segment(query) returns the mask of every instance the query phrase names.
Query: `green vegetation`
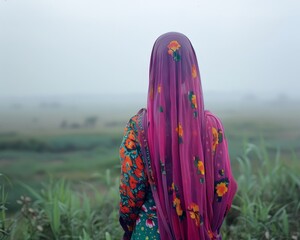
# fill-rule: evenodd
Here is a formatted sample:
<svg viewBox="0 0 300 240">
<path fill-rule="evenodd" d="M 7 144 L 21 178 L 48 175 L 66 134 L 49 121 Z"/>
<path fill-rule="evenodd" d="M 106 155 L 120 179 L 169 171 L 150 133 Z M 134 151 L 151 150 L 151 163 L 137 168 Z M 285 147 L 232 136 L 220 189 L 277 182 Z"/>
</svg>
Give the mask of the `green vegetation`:
<svg viewBox="0 0 300 240">
<path fill-rule="evenodd" d="M 0 219 L 2 239 L 111 239 L 120 239 L 121 230 L 118 224 L 118 187 L 119 179 L 111 176 L 111 171 L 107 170 L 101 180 L 105 187 L 101 192 L 89 183 L 84 183 L 85 191 L 80 192 L 72 187 L 69 181 L 50 179 L 49 183 L 43 185 L 39 191 L 29 186 L 22 184 L 26 190 L 32 197 L 24 196 L 17 200 L 20 207 L 18 211 L 10 217 L 6 217 L 6 206 L 7 193 L 3 190 L 1 197 L 1 215 Z M 292 168 L 283 164 L 279 149 L 274 158 L 269 155 L 262 141 L 260 148 L 252 144 L 245 145 L 244 153 L 238 160 L 239 172 L 236 173 L 239 189 L 231 209 L 222 228 L 223 239 L 299 239 L 300 219 L 300 178 L 297 173 L 298 169 Z M 299 160 L 295 158 L 291 160 L 295 163 Z M 4 183 L 0 188 L 4 189 Z"/>
<path fill-rule="evenodd" d="M 119 199 L 118 188 L 120 167 L 118 157 L 118 150 L 127 117 L 110 116 L 105 119 L 90 113 L 86 116 L 96 116 L 92 118 L 50 117 L 47 123 L 46 117 L 30 124 L 30 115 L 26 124 L 18 129 L 0 127 L 0 187 L 0 239 L 14 240 L 35 239 L 77 239 L 81 240 L 94 239 L 120 239 L 122 231 L 118 223 L 118 203 Z M 231 209 L 222 228 L 223 239 L 299 239 L 300 200 L 300 179 L 299 175 L 300 133 L 298 121 L 292 118 L 287 126 L 282 124 L 282 120 L 273 118 L 272 122 L 266 117 L 232 115 L 232 118 L 224 118 L 225 133 L 228 138 L 233 171 L 239 187 Z M 81 127 L 73 128 L 71 122 L 79 122 Z M 35 125 L 41 127 L 41 130 L 35 129 Z M 115 123 L 110 120 L 119 119 Z"/>
<path fill-rule="evenodd" d="M 5 215 L 6 205 L 6 197 L 2 195 L 1 206 L 2 214 L 0 218 L 0 239 L 22 239 L 26 240 L 39 239 L 78 239 L 82 240 L 97 239 L 110 239 L 112 233 L 113 239 L 122 237 L 120 231 L 114 231 L 119 228 L 118 223 L 118 211 L 116 207 L 118 204 L 118 181 L 112 182 L 108 174 L 106 185 L 107 187 L 102 193 L 91 184 L 85 183 L 85 191 L 81 193 L 71 188 L 70 183 L 65 181 L 64 179 L 55 181 L 51 178 L 48 184 L 44 184 L 40 191 L 33 188 L 27 185 L 23 185 L 24 187 L 33 198 L 26 196 L 22 196 L 17 201 L 21 209 L 8 219 Z"/>
<path fill-rule="evenodd" d="M 279 149 L 277 151 L 275 157 L 271 156 L 268 152 L 263 142 L 259 147 L 252 144 L 247 144 L 243 156 L 238 158 L 239 170 L 236 174 L 239 188 L 230 212 L 223 227 L 224 239 L 298 239 L 300 236 L 300 220 L 300 183 L 299 170 L 284 164 L 281 157 Z M 292 163 L 298 164 L 299 159 L 294 158 Z"/>
</svg>

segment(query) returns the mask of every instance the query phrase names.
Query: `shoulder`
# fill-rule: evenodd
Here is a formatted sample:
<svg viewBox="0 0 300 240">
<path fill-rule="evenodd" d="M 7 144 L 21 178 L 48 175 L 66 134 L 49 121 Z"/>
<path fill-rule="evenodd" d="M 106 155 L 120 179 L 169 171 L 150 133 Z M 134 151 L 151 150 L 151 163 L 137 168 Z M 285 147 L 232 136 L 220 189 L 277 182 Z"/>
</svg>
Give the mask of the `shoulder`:
<svg viewBox="0 0 300 240">
<path fill-rule="evenodd" d="M 143 114 L 147 112 L 148 111 L 144 108 L 141 109 L 134 115 L 129 119 L 127 123 L 125 128 L 125 132 L 127 132 L 129 130 L 134 131 L 134 132 L 137 136 L 138 132 L 138 125 L 139 117 Z"/>
<path fill-rule="evenodd" d="M 124 133 L 125 135 L 129 133 L 130 132 L 134 134 L 134 136 L 137 136 L 138 132 L 138 116 L 137 114 L 133 116 L 128 120 L 128 121 L 124 130 Z"/>
<path fill-rule="evenodd" d="M 220 119 L 214 114 L 208 110 L 205 110 L 204 113 L 206 121 L 211 121 L 220 122 Z"/>
<path fill-rule="evenodd" d="M 223 130 L 223 125 L 219 117 L 214 114 L 211 112 L 207 110 L 206 109 L 204 113 L 205 117 L 206 125 L 211 125 L 215 127 L 222 128 Z"/>
<path fill-rule="evenodd" d="M 211 112 L 206 110 L 205 113 L 205 124 L 207 133 L 212 134 L 213 137 L 215 138 L 219 138 L 219 142 L 221 143 L 223 138 L 224 140 L 225 138 L 225 130 L 221 120 L 219 120 L 221 119 Z"/>
</svg>

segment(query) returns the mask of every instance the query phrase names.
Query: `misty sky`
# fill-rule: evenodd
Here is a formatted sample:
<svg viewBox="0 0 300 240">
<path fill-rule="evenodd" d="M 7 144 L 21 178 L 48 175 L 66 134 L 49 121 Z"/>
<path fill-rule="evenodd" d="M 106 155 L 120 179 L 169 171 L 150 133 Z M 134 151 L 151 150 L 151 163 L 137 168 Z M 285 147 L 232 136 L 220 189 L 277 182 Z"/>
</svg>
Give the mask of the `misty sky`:
<svg viewBox="0 0 300 240">
<path fill-rule="evenodd" d="M 0 96 L 36 96 L 84 94 L 93 94 L 146 93 L 148 86 L 148 72 L 151 49 L 156 38 L 165 32 L 174 31 L 182 32 L 190 38 L 197 54 L 204 92 L 229 92 L 250 93 L 256 95 L 276 96 L 282 93 L 292 97 L 298 97 L 300 69 L 299 65 L 300 53 L 300 1 L 280 0 L 221 0 L 206 1 L 198 0 L 153 0 L 149 1 L 137 0 L 0 0 Z"/>
</svg>

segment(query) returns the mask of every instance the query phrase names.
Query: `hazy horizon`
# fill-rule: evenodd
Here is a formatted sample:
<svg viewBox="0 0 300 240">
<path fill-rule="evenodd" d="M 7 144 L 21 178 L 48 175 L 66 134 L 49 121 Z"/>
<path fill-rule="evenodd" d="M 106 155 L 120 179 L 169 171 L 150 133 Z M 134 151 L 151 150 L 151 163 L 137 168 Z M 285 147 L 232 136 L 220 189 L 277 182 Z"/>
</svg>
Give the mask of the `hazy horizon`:
<svg viewBox="0 0 300 240">
<path fill-rule="evenodd" d="M 300 98 L 298 91 L 300 71 L 298 64 L 300 57 L 300 31 L 297 23 L 300 22 L 300 1 L 291 1 L 267 0 L 262 2 L 257 0 L 236 1 L 216 1 L 188 0 L 184 2 L 177 0 L 142 2 L 138 0 L 126 1 L 103 1 L 89 0 L 85 1 L 73 0 L 52 1 L 48 0 L 42 1 L 30 0 L 24 1 L 0 0 L 0 97 L 15 100 L 23 97 L 46 96 L 81 96 L 110 94 L 115 95 L 140 93 L 145 96 L 148 86 L 148 72 L 151 49 L 156 38 L 165 32 L 174 31 L 182 32 L 190 38 L 197 55 L 204 94 L 214 92 L 224 95 L 236 95 L 255 96 L 259 99 L 272 99 L 282 96 L 292 99 Z"/>
</svg>

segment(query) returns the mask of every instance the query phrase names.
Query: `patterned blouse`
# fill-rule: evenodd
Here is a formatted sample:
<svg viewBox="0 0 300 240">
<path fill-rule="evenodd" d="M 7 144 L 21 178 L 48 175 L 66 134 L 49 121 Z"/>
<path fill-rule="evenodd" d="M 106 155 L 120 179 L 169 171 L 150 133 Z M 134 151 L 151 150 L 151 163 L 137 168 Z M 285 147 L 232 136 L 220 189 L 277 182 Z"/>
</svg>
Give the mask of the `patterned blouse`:
<svg viewBox="0 0 300 240">
<path fill-rule="evenodd" d="M 143 158 L 142 160 L 141 148 L 138 139 L 138 127 L 137 125 L 138 115 L 134 115 L 128 122 L 124 130 L 124 136 L 119 150 L 121 165 L 120 190 L 120 216 L 119 220 L 121 225 L 125 232 L 123 238 L 124 239 L 160 239 L 159 234 L 156 211 L 156 207 L 153 198 L 150 186 L 149 185 L 147 176 L 145 172 Z"/>
</svg>

